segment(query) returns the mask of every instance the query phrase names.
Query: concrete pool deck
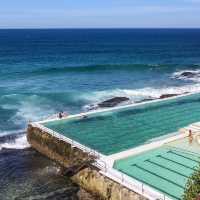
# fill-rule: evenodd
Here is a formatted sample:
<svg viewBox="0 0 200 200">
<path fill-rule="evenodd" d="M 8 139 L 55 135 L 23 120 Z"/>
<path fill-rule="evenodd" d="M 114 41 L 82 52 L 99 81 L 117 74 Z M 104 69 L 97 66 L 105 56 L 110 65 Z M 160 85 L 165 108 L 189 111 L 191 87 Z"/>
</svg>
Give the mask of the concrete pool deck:
<svg viewBox="0 0 200 200">
<path fill-rule="evenodd" d="M 66 167 L 70 167 L 76 165 L 82 165 L 91 158 L 93 162 L 83 168 L 78 167 L 81 169 L 71 178 L 77 183 L 87 190 L 100 196 L 104 199 L 115 200 L 134 199 L 132 200 L 151 199 L 162 199 L 160 200 L 174 199 L 174 194 L 172 190 L 172 195 L 160 189 L 146 180 L 140 180 L 133 174 L 129 174 L 123 169 L 116 169 L 115 167 L 118 160 L 128 159 L 128 160 L 138 156 L 146 152 L 153 151 L 162 147 L 169 148 L 166 144 L 170 144 L 170 149 L 175 142 L 175 146 L 179 145 L 175 141 L 180 141 L 188 136 L 188 130 L 192 129 L 192 133 L 196 134 L 200 134 L 200 127 L 198 123 L 195 123 L 185 128 L 180 130 L 181 131 L 166 138 L 157 138 L 159 140 L 151 141 L 147 144 L 142 145 L 112 154 L 106 155 L 88 146 L 54 130 L 44 126 L 44 123 L 64 120 L 53 119 L 29 124 L 27 138 L 31 145 L 35 149 Z M 84 113 L 78 115 L 70 116 L 64 119 L 65 120 L 81 117 L 86 114 Z M 88 115 L 105 112 L 106 111 L 111 111 L 114 109 L 106 109 L 108 110 L 85 113 Z M 193 152 L 195 148 L 191 148 L 189 151 Z M 126 106 L 126 108 L 136 107 L 135 106 Z M 114 110 L 121 109 L 125 107 L 115 108 Z M 197 152 L 198 154 L 198 145 L 196 145 Z M 170 99 L 174 99 L 178 97 L 171 97 Z M 167 101 L 169 99 L 164 99 L 163 101 Z M 161 102 L 160 100 L 156 100 L 156 102 Z M 143 104 L 147 104 L 150 102 L 142 103 Z M 180 190 L 177 194 L 181 194 Z M 184 97 L 189 95 L 183 95 Z M 141 172 L 138 174 L 142 174 L 142 170 Z M 188 150 L 186 145 L 186 149 Z"/>
</svg>

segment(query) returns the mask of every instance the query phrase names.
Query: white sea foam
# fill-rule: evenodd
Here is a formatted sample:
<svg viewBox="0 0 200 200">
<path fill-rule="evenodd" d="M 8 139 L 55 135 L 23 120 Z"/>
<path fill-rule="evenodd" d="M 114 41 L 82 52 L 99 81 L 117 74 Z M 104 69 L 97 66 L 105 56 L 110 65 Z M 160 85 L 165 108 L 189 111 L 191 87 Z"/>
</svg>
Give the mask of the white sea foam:
<svg viewBox="0 0 200 200">
<path fill-rule="evenodd" d="M 26 130 L 24 129 L 19 129 L 21 130 L 17 130 L 5 131 L 0 131 L 0 137 L 12 135 L 20 134 L 21 133 L 25 133 Z"/>
<path fill-rule="evenodd" d="M 25 125 L 28 121 L 37 121 L 45 118 L 55 113 L 56 112 L 53 107 L 49 103 L 47 98 L 44 98 L 37 95 L 33 95 L 29 96 L 18 96 L 15 104 L 6 103 L 0 106 L 4 109 L 11 110 L 16 110 L 16 112 L 9 120 L 13 123 L 17 125 L 21 126 Z M 10 98 L 15 97 L 14 99 L 15 101 L 16 96 L 17 95 L 11 95 Z"/>
<path fill-rule="evenodd" d="M 5 101 L 5 103 L 1 105 L 2 108 L 6 110 L 15 110 L 15 114 L 12 115 L 8 120 L 12 123 L 16 125 L 16 127 L 26 127 L 28 122 L 31 121 L 37 121 L 43 119 L 44 119 L 50 115 L 51 115 L 56 112 L 55 111 L 50 101 L 45 97 L 41 97 L 37 95 L 29 95 L 31 96 L 23 95 L 9 95 L 3 97 L 5 98 L 9 98 L 10 101 Z M 23 149 L 29 147 L 28 141 L 27 140 L 25 134 L 21 134 L 26 131 L 23 129 L 19 130 L 5 131 L 0 131 L 0 143 L 0 151 L 4 148 L 11 149 Z"/>
<path fill-rule="evenodd" d="M 178 71 L 172 74 L 171 78 L 176 79 L 183 80 L 187 80 L 185 81 L 189 80 L 197 83 L 200 83 L 200 69 L 195 69 L 197 70 L 184 70 Z M 193 74 L 193 76 L 191 77 L 183 76 L 182 74 L 186 72 L 188 72 Z"/>
<path fill-rule="evenodd" d="M 4 143 L 0 144 L 0 150 L 4 148 L 11 149 L 21 149 L 28 148 L 30 146 L 27 140 L 26 135 L 21 135 L 23 136 L 20 136 L 16 138 L 13 140 L 8 141 Z"/>
<path fill-rule="evenodd" d="M 178 95 L 190 92 L 200 92 L 200 84 L 196 83 L 194 84 L 190 84 L 182 86 L 171 87 L 167 87 L 155 88 L 148 87 L 141 89 L 129 90 L 131 89 L 120 89 L 101 91 L 93 92 L 89 94 L 84 96 L 84 98 L 88 100 L 91 103 L 83 108 L 87 109 L 90 108 L 91 104 L 95 108 L 98 103 L 102 101 L 106 100 L 113 97 L 117 97 L 122 96 L 127 97 L 131 100 L 127 102 L 130 103 L 135 103 L 138 101 L 146 99 L 156 99 L 160 97 L 161 95 L 166 94 L 176 94 Z"/>
<path fill-rule="evenodd" d="M 28 122 L 31 121 L 37 121 L 42 119 L 45 118 L 53 113 L 55 113 L 54 109 L 51 105 L 51 108 L 47 98 L 36 95 L 26 96 L 28 95 L 12 95 L 8 96 L 4 96 L 4 98 L 10 98 L 9 101 L 5 101 L 5 103 L 1 105 L 2 108 L 6 110 L 13 110 L 16 112 L 8 119 L 10 123 L 16 125 L 13 127 L 19 127 L 24 128 L 26 127 Z M 23 149 L 29 147 L 29 146 L 28 142 L 24 133 L 26 131 L 23 129 L 19 130 L 3 131 L 0 130 L 0 150 L 5 149 Z"/>
<path fill-rule="evenodd" d="M 51 173 L 51 175 L 60 174 L 61 167 L 60 169 L 57 165 L 52 165 L 54 166 L 46 166 L 45 168 L 41 169 L 40 168 L 37 172 L 39 176 L 42 175 L 46 174 L 50 175 Z"/>
</svg>

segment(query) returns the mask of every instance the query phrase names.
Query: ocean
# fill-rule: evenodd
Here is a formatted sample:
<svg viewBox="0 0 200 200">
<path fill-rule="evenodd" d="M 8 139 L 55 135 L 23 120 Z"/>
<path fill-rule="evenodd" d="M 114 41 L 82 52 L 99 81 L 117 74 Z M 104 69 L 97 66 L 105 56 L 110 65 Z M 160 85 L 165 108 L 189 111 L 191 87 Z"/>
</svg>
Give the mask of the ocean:
<svg viewBox="0 0 200 200">
<path fill-rule="evenodd" d="M 77 194 L 78 188 L 65 177 L 59 175 L 57 167 L 54 163 L 28 147 L 25 135 L 26 126 L 29 121 L 35 121 L 47 118 L 60 111 L 64 111 L 71 114 L 82 112 L 103 101 L 113 97 L 129 97 L 128 103 L 133 103 L 149 98 L 158 98 L 164 94 L 179 94 L 200 91 L 200 29 L 7 29 L 1 29 L 0 34 L 0 177 L 0 199 L 80 199 Z"/>
</svg>

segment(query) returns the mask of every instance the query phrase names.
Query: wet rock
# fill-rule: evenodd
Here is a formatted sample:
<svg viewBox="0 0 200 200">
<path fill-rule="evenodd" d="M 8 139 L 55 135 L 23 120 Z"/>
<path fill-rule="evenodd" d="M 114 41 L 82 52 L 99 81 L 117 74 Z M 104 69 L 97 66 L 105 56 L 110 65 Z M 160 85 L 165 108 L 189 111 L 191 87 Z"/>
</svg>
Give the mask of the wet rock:
<svg viewBox="0 0 200 200">
<path fill-rule="evenodd" d="M 147 98 L 134 102 L 136 103 L 140 103 L 150 101 L 155 100 L 155 98 Z"/>
<path fill-rule="evenodd" d="M 123 102 L 129 101 L 130 99 L 126 97 L 115 97 L 110 99 L 109 99 L 97 104 L 92 104 L 88 105 L 86 109 L 88 110 L 86 111 L 95 110 L 99 108 L 103 108 L 114 107 Z M 163 95 L 159 95 L 161 96 L 156 98 L 151 97 L 147 97 L 144 99 L 140 99 L 142 100 L 135 101 L 135 103 L 140 103 L 154 100 L 159 99 L 163 99 L 176 96 L 180 95 L 182 94 L 161 94 Z M 183 94 L 187 94 L 189 92 L 183 92 L 185 93 L 181 93 Z"/>
<path fill-rule="evenodd" d="M 181 72 L 180 76 L 191 78 L 195 76 L 196 75 L 198 74 L 196 73 L 187 71 L 182 73 Z"/>
<path fill-rule="evenodd" d="M 112 107 L 116 106 L 121 103 L 129 100 L 129 98 L 125 97 L 116 97 L 109 99 L 98 104 L 98 107 L 103 108 L 108 107 Z"/>
<path fill-rule="evenodd" d="M 102 198 L 98 197 L 100 196 L 94 195 L 93 195 L 84 190 L 85 189 L 80 188 L 80 189 L 77 194 L 79 200 L 102 200 Z"/>
<path fill-rule="evenodd" d="M 164 94 L 160 96 L 159 99 L 162 99 L 171 97 L 178 96 L 178 94 Z"/>
</svg>

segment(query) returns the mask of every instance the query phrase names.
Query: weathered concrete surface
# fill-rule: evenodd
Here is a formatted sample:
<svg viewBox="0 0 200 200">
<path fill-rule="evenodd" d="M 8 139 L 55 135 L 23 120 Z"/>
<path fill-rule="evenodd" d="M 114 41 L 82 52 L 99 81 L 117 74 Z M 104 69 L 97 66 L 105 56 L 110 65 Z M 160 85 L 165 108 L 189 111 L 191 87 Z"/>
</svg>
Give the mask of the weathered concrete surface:
<svg viewBox="0 0 200 200">
<path fill-rule="evenodd" d="M 41 153 L 61 164 L 61 165 L 65 167 L 69 167 L 83 163 L 83 161 L 88 160 L 89 158 L 88 154 L 74 147 L 71 147 L 71 145 L 51 135 L 36 127 L 32 127 L 30 124 L 28 127 L 27 135 L 27 139 L 31 146 Z"/>
<path fill-rule="evenodd" d="M 88 154 L 76 148 L 71 147 L 71 145 L 65 142 L 58 139 L 38 128 L 30 126 L 29 124 L 27 134 L 27 138 L 32 147 L 44 155 L 55 161 L 59 163 L 63 166 L 67 168 L 75 165 L 79 165 L 89 158 Z M 118 183 L 113 181 L 100 173 L 98 169 L 92 166 L 88 166 L 85 168 L 81 169 L 78 173 L 71 177 L 73 181 L 79 185 L 84 189 L 94 195 L 102 199 L 109 200 L 144 200 L 147 199 L 138 194 L 122 186 Z"/>
<path fill-rule="evenodd" d="M 118 183 L 114 181 L 103 175 L 96 170 L 91 168 L 85 168 L 78 173 L 74 176 L 72 178 L 73 181 L 77 183 L 83 188 L 88 191 L 93 193 L 95 195 L 100 195 L 102 199 L 109 200 L 143 200 L 147 199 L 138 194 L 124 187 Z"/>
</svg>

